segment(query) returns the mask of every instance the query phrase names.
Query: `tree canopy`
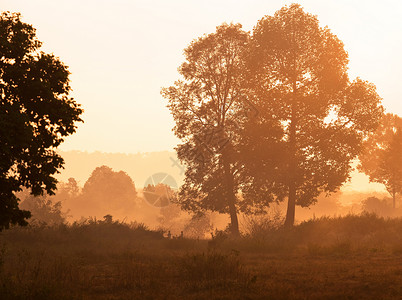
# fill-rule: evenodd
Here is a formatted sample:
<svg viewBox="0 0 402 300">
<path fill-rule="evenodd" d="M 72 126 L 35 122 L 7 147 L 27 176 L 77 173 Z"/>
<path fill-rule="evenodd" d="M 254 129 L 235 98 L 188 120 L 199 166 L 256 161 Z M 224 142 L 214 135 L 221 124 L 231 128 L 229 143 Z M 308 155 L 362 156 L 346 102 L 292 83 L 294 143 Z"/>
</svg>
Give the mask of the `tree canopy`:
<svg viewBox="0 0 402 300">
<path fill-rule="evenodd" d="M 0 15 L 0 174 L 0 230 L 12 224 L 26 225 L 26 220 L 30 215 L 29 211 L 20 210 L 18 206 L 18 198 L 13 194 L 23 187 L 31 189 L 33 195 L 40 195 L 44 193 L 53 194 L 56 187 L 57 182 L 53 175 L 63 166 L 63 159 L 54 150 L 63 142 L 65 137 L 72 134 L 76 131 L 76 123 L 82 121 L 80 117 L 83 111 L 74 99 L 70 97 L 69 72 L 66 66 L 56 56 L 40 51 L 41 43 L 36 37 L 35 29 L 30 25 L 21 21 L 20 14 L 5 12 Z"/>
<path fill-rule="evenodd" d="M 136 205 L 137 192 L 134 183 L 128 174 L 123 171 L 116 172 L 107 166 L 101 166 L 94 169 L 83 187 L 81 195 L 74 200 L 78 202 L 76 206 L 79 206 L 81 213 L 94 216 L 101 216 L 113 212 L 113 214 L 123 215 L 127 211 L 133 211 Z"/>
</svg>

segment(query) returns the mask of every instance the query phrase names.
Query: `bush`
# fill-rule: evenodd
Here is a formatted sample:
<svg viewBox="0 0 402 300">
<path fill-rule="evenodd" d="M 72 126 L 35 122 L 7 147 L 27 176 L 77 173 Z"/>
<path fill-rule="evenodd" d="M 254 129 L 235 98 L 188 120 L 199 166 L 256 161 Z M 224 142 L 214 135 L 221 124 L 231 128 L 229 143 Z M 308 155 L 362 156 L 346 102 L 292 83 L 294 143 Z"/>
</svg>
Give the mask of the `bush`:
<svg viewBox="0 0 402 300">
<path fill-rule="evenodd" d="M 277 230 L 283 226 L 284 222 L 284 217 L 282 213 L 278 210 L 279 211 L 273 211 L 264 215 L 258 216 L 244 216 L 243 227 L 246 236 L 258 239 L 264 239 L 271 233 Z"/>
</svg>

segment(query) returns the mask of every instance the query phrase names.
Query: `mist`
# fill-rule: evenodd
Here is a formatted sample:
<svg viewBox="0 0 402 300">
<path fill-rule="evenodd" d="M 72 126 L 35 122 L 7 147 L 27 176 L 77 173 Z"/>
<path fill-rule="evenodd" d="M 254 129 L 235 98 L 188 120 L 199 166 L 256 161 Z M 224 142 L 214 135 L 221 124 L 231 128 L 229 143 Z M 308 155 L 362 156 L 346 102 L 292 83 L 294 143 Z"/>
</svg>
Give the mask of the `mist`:
<svg viewBox="0 0 402 300">
<path fill-rule="evenodd" d="M 142 3 L 135 1 L 68 3 L 13 1 L 5 0 L 0 18 L 0 299 L 401 299 L 402 211 L 402 122 L 397 79 L 400 72 L 400 5 L 388 3 L 325 3 L 313 0 L 284 4 L 280 1 L 164 2 Z"/>
</svg>

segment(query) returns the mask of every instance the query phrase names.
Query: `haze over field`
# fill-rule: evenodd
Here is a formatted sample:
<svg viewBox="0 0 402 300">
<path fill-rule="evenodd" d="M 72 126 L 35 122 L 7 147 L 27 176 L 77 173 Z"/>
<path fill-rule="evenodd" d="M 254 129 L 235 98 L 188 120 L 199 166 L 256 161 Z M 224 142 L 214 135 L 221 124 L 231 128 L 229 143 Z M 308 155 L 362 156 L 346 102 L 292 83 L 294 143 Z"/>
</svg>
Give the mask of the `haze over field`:
<svg viewBox="0 0 402 300">
<path fill-rule="evenodd" d="M 86 0 L 56 1 L 0 0 L 0 117 L 0 300 L 27 299 L 396 299 L 402 299 L 402 92 L 399 86 L 402 76 L 402 2 L 302 0 L 298 4 L 287 1 L 194 1 Z"/>
<path fill-rule="evenodd" d="M 183 60 L 182 51 L 191 40 L 205 33 L 212 32 L 217 25 L 224 22 L 241 22 L 246 30 L 251 30 L 256 20 L 280 8 L 287 1 L 252 1 L 245 4 L 241 1 L 200 2 L 190 1 L 160 1 L 149 3 L 142 1 L 119 1 L 111 3 L 104 1 L 71 1 L 57 4 L 53 1 L 1 0 L 2 9 L 21 12 L 24 20 L 35 25 L 39 39 L 44 42 L 43 49 L 58 54 L 69 67 L 74 97 L 81 103 L 84 109 L 84 124 L 80 124 L 76 134 L 68 138 L 59 148 L 64 151 L 81 151 L 81 155 L 65 152 L 66 168 L 58 178 L 65 180 L 72 176 L 84 183 L 96 166 L 108 164 L 116 170 L 124 170 L 131 176 L 138 187 L 142 186 L 148 176 L 155 172 L 163 171 L 172 174 L 180 183 L 183 177 L 179 168 L 173 167 L 170 157 L 175 157 L 173 148 L 178 142 L 171 130 L 174 125 L 164 99 L 159 94 L 160 88 L 173 82 L 177 77 L 176 68 Z M 363 6 L 357 1 L 322 2 L 318 1 L 300 1 L 306 10 L 319 16 L 320 25 L 327 25 L 344 43 L 350 59 L 349 72 L 352 77 L 357 75 L 375 83 L 387 111 L 402 114 L 401 93 L 398 81 L 402 74 L 401 39 L 402 22 L 396 13 L 402 8 L 398 1 L 387 1 L 379 6 L 377 1 L 366 1 Z M 354 171 L 352 183 L 345 185 L 344 190 L 355 191 L 372 190 L 383 191 L 383 186 L 369 183 L 365 175 Z M 145 159 L 149 151 L 167 151 L 171 154 L 151 155 L 152 159 Z M 89 160 L 80 161 L 84 156 Z M 127 153 L 126 157 L 118 153 Z M 92 153 L 89 157 L 85 152 Z"/>
<path fill-rule="evenodd" d="M 124 171 L 130 176 L 139 191 L 154 173 L 170 174 L 179 186 L 183 184 L 185 167 L 178 159 L 174 149 L 180 142 L 172 130 L 180 121 L 180 117 L 173 120 L 174 109 L 165 107 L 175 102 L 175 96 L 164 90 L 162 98 L 161 88 L 170 86 L 178 77 L 176 68 L 189 57 L 183 51 L 190 43 L 200 37 L 205 38 L 221 24 L 242 24 L 242 29 L 250 35 L 257 30 L 256 20 L 273 13 L 291 1 L 251 1 L 246 4 L 241 1 L 222 1 L 218 3 L 189 1 L 149 2 L 120 0 L 116 2 L 100 1 L 72 1 L 61 3 L 50 1 L 2 0 L 2 10 L 20 12 L 22 20 L 34 24 L 38 38 L 43 41 L 42 50 L 55 53 L 66 63 L 70 72 L 71 95 L 82 105 L 84 123 L 78 124 L 76 133 L 68 137 L 57 149 L 65 161 L 65 166 L 56 177 L 62 182 L 67 182 L 71 177 L 77 180 L 79 186 L 84 186 L 96 168 L 104 165 L 112 168 L 114 172 Z M 394 1 L 387 1 L 380 5 L 374 1 L 366 1 L 363 6 L 359 2 L 342 1 L 327 3 L 315 0 L 307 0 L 300 3 L 308 13 L 317 14 L 320 26 L 327 26 L 340 42 L 340 48 L 345 48 L 345 59 L 337 57 L 344 65 L 347 75 L 352 79 L 357 76 L 374 83 L 386 112 L 397 114 L 402 112 L 401 101 L 402 93 L 398 86 L 402 65 L 400 55 L 402 22 L 396 13 L 402 5 Z M 350 173 L 351 180 L 339 185 L 341 193 L 386 193 L 384 184 L 370 183 L 367 175 L 355 170 Z M 348 206 L 350 201 L 344 197 L 339 202 Z M 352 164 L 355 168 L 359 162 L 355 159 Z M 233 119 L 235 123 L 244 122 L 240 119 Z M 263 114 L 266 108 L 259 108 Z M 187 75 L 182 72 L 180 78 Z M 362 124 L 368 123 L 368 118 Z"/>
</svg>

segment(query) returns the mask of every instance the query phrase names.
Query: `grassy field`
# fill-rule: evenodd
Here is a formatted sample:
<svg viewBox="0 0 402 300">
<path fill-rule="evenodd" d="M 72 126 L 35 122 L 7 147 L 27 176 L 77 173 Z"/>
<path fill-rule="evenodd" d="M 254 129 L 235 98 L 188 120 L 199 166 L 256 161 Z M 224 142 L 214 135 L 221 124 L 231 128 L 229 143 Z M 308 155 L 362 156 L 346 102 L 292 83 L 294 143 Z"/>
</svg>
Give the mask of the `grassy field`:
<svg viewBox="0 0 402 300">
<path fill-rule="evenodd" d="M 291 230 L 286 230 L 260 222 L 252 225 L 242 238 L 234 239 L 221 232 L 212 240 L 170 239 L 164 238 L 162 232 L 151 231 L 138 224 L 98 223 L 53 227 L 15 228 L 0 233 L 0 299 L 7 299 L 402 299 L 402 219 L 384 219 L 368 214 L 359 216 L 352 215 L 340 218 L 321 218 L 302 223 Z"/>
</svg>

